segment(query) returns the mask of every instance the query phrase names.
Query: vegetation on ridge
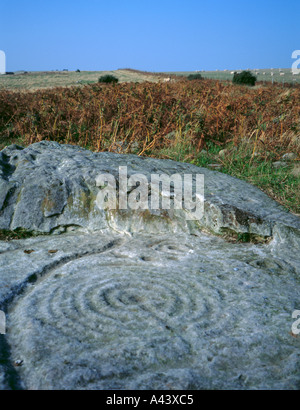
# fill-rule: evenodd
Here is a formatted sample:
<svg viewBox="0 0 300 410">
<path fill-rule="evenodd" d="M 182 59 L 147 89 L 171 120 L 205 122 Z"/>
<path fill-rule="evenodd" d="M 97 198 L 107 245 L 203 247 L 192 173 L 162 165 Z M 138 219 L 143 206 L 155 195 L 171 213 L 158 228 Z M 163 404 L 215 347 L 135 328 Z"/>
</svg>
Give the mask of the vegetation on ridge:
<svg viewBox="0 0 300 410">
<path fill-rule="evenodd" d="M 23 146 L 46 139 L 64 143 L 80 145 L 95 151 L 109 151 L 123 153 L 132 153 L 193 163 L 200 166 L 220 165 L 222 171 L 246 180 L 258 186 L 293 212 L 300 214 L 299 174 L 295 170 L 300 158 L 300 87 L 284 88 L 278 85 L 270 85 L 255 87 L 246 87 L 202 78 L 200 82 L 183 79 L 154 83 L 149 82 L 108 84 L 96 83 L 80 87 L 45 89 L 32 92 L 0 91 L 0 149 L 14 142 Z M 272 165 L 288 152 L 294 152 L 298 157 L 284 167 L 276 169 Z"/>
</svg>

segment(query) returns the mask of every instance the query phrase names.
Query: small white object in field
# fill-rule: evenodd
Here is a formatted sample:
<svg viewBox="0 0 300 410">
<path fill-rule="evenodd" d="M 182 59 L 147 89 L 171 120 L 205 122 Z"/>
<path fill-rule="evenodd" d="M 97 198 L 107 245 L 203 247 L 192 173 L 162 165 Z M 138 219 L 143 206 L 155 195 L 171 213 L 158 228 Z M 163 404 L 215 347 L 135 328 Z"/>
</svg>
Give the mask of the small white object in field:
<svg viewBox="0 0 300 410">
<path fill-rule="evenodd" d="M 287 161 L 291 161 L 296 160 L 297 156 L 295 153 L 287 153 L 283 155 L 282 158 L 283 160 Z"/>
<path fill-rule="evenodd" d="M 287 167 L 288 164 L 285 162 L 281 161 L 277 161 L 272 164 L 273 168 L 277 169 L 279 168 L 283 168 Z"/>
<path fill-rule="evenodd" d="M 228 153 L 228 149 L 224 149 L 219 152 L 219 157 L 224 158 Z"/>
</svg>

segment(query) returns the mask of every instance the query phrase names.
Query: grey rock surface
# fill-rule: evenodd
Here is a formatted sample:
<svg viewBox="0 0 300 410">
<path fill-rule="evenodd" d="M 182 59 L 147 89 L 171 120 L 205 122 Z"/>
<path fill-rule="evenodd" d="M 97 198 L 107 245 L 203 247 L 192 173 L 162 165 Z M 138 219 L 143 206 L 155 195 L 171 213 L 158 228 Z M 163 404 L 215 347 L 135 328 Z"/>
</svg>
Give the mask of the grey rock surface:
<svg viewBox="0 0 300 410">
<path fill-rule="evenodd" d="M 271 245 L 238 244 L 226 243 L 223 239 L 204 234 L 199 237 L 181 234 L 176 237 L 168 235 L 138 235 L 131 236 L 108 233 L 81 233 L 14 241 L 3 247 L 0 257 L 1 304 L 7 315 L 7 333 L 1 347 L 5 360 L 0 362 L 2 369 L 2 388 L 51 389 L 294 389 L 300 388 L 300 366 L 299 339 L 291 337 L 292 313 L 299 305 L 299 258 L 288 261 L 272 251 Z M 18 360 L 24 361 L 21 367 L 12 366 Z M 27 249 L 35 250 L 29 254 L 23 252 Z"/>
<path fill-rule="evenodd" d="M 198 231 L 205 228 L 215 233 L 221 233 L 225 230 L 262 236 L 267 238 L 272 237 L 274 228 L 280 229 L 280 225 L 300 228 L 299 218 L 286 212 L 282 207 L 257 188 L 245 182 L 227 175 L 192 165 L 173 161 L 110 153 L 94 153 L 79 147 L 43 141 L 32 145 L 25 149 L 12 145 L 0 152 L 0 229 L 12 229 L 23 228 L 43 233 L 59 233 L 70 230 L 94 231 L 108 227 L 124 232 L 143 232 L 154 227 L 166 232 L 175 231 Z M 165 174 L 170 176 L 176 173 L 182 174 L 204 174 L 205 200 L 205 216 L 195 224 L 186 223 L 184 216 L 184 209 L 180 212 L 150 211 L 151 219 L 148 212 L 133 212 L 129 209 L 121 212 L 106 212 L 99 209 L 96 204 L 96 199 L 100 189 L 96 185 L 96 179 L 99 174 L 108 173 L 119 179 L 119 169 L 122 165 L 127 167 L 129 176 L 142 173 L 150 180 L 151 174 Z"/>
<path fill-rule="evenodd" d="M 1 152 L 0 198 L 2 198 L 0 221 L 2 229 L 24 228 L 42 233 L 63 233 L 59 235 L 45 235 L 17 241 L 0 242 L 0 310 L 5 311 L 7 322 L 6 335 L 0 335 L 0 389 L 296 389 L 300 389 L 300 339 L 291 333 L 294 310 L 300 310 L 300 263 L 299 248 L 300 218 L 287 212 L 255 187 L 220 173 L 180 163 L 106 153 L 95 154 L 75 147 L 42 142 L 21 150 L 14 145 Z M 94 199 L 99 189 L 94 180 L 103 170 L 115 174 L 120 165 L 127 165 L 129 172 L 149 175 L 154 172 L 175 173 L 203 173 L 205 177 L 205 206 L 204 219 L 188 224 L 180 213 L 154 213 L 150 216 L 130 211 L 112 215 L 94 206 Z M 230 243 L 215 235 L 227 231 L 256 236 L 263 240 L 256 243 Z"/>
</svg>

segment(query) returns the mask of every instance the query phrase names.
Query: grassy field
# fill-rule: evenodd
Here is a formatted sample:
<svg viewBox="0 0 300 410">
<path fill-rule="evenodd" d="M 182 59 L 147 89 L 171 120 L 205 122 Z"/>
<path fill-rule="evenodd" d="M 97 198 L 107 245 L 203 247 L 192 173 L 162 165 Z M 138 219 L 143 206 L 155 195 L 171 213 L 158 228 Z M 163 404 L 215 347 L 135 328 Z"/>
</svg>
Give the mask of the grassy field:
<svg viewBox="0 0 300 410">
<path fill-rule="evenodd" d="M 250 70 L 257 78 L 257 83 L 262 83 L 273 82 L 279 84 L 300 84 L 300 74 L 296 75 L 293 75 L 291 69 L 260 69 L 256 70 Z M 204 79 L 205 78 L 226 81 L 232 81 L 233 77 L 233 72 L 235 71 L 239 72 L 243 70 L 225 70 L 226 71 L 198 71 Z M 187 76 L 191 74 L 195 74 L 197 72 L 193 71 L 194 72 L 166 72 L 167 75 Z"/>
<path fill-rule="evenodd" d="M 32 91 L 47 88 L 61 87 L 82 86 L 90 84 L 97 83 L 99 78 L 100 77 L 107 74 L 112 74 L 119 79 L 119 82 L 142 82 L 146 80 L 152 82 L 157 82 L 162 76 L 148 74 L 148 75 L 138 72 L 124 69 L 126 70 L 106 71 L 84 71 L 80 72 L 70 71 L 29 72 L 27 73 L 17 72 L 13 75 L 0 75 L 0 89 L 19 90 L 27 90 Z"/>
<path fill-rule="evenodd" d="M 99 77 L 108 72 L 61 72 L 20 74 L 16 76 L 0 76 L 0 150 L 13 142 L 24 146 L 43 140 L 53 140 L 63 143 L 76 144 L 95 151 L 107 151 L 173 159 L 210 168 L 218 166 L 220 171 L 245 180 L 257 186 L 294 213 L 300 214 L 300 86 L 285 88 L 280 84 L 265 83 L 253 88 L 234 85 L 230 82 L 207 79 L 192 81 L 179 77 L 169 82 L 163 82 L 164 76 L 127 70 L 118 70 L 110 73 L 118 77 L 121 83 L 114 85 L 105 85 L 97 83 Z M 293 152 L 296 158 L 275 169 L 274 161 L 282 161 L 282 155 Z"/>
<path fill-rule="evenodd" d="M 153 82 L 158 82 L 169 76 L 173 78 L 179 77 L 186 77 L 191 74 L 195 74 L 195 72 L 177 72 L 151 73 L 141 72 L 136 70 L 120 69 L 113 71 L 83 71 L 79 72 L 71 71 L 56 71 L 34 72 L 17 72 L 12 75 L 0 75 L 0 89 L 19 90 L 29 90 L 34 91 L 39 89 L 61 87 L 82 86 L 97 83 L 100 76 L 108 74 L 112 74 L 119 79 L 119 82 L 142 82 L 146 81 Z M 273 69 L 266 69 L 264 70 L 251 70 L 257 76 L 258 86 L 272 82 L 272 77 L 275 85 L 280 85 L 288 84 L 295 85 L 300 84 L 300 75 L 292 75 L 291 69 Z M 232 81 L 233 75 L 228 71 L 201 71 L 200 73 L 203 78 L 225 81 Z M 285 74 L 281 76 L 280 72 Z"/>
</svg>

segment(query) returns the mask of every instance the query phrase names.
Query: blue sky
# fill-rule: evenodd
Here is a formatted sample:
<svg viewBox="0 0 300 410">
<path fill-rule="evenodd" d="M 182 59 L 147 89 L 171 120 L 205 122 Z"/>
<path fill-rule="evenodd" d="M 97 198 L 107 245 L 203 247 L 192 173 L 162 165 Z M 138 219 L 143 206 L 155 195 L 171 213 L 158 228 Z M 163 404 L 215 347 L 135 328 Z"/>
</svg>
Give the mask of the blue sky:
<svg viewBox="0 0 300 410">
<path fill-rule="evenodd" d="M 64 69 L 75 70 L 114 70 L 120 68 L 131 68 L 150 71 L 180 71 L 258 68 L 290 68 L 293 62 L 291 58 L 292 52 L 300 49 L 300 0 L 294 0 L 209 0 L 107 0 L 0 0 L 0 49 L 6 53 L 6 71 L 26 70 L 31 71 Z"/>
</svg>

